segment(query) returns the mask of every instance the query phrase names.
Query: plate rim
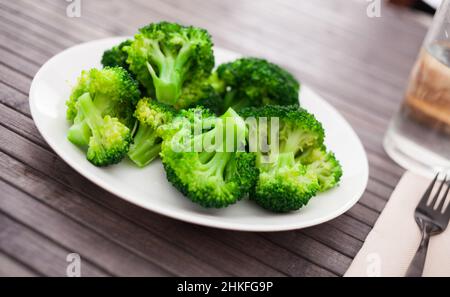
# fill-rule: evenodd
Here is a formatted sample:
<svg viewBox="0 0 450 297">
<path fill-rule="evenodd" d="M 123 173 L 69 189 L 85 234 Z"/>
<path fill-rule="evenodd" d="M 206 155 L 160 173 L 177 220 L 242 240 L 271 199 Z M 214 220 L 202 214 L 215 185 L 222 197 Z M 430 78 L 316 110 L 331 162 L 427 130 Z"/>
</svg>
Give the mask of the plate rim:
<svg viewBox="0 0 450 297">
<path fill-rule="evenodd" d="M 188 213 L 176 212 L 163 206 L 154 205 L 151 207 L 142 203 L 137 199 L 133 199 L 132 195 L 124 193 L 118 193 L 106 182 L 96 177 L 90 170 L 85 170 L 59 150 L 55 142 L 47 135 L 43 132 L 37 116 L 37 112 L 33 104 L 35 95 L 34 96 L 37 82 L 47 66 L 53 61 L 67 52 L 76 48 L 96 43 L 116 42 L 117 43 L 131 37 L 129 36 L 120 36 L 94 40 L 78 44 L 65 49 L 47 60 L 39 69 L 33 78 L 30 88 L 29 95 L 29 104 L 31 116 L 36 127 L 43 138 L 52 149 L 62 160 L 79 174 L 103 189 L 117 197 L 142 208 L 170 218 L 193 224 L 220 229 L 247 232 L 278 232 L 302 229 L 324 223 L 338 217 L 346 212 L 360 200 L 368 184 L 369 172 L 369 166 L 367 154 L 361 141 L 353 128 L 337 109 L 316 92 L 307 86 L 302 85 L 302 90 L 307 90 L 313 93 L 321 99 L 321 103 L 329 109 L 333 110 L 343 123 L 353 135 L 362 153 L 364 161 L 361 165 L 364 175 L 364 179 L 358 191 L 355 190 L 354 198 L 339 208 L 322 217 L 298 224 L 291 224 L 283 226 L 275 225 L 274 226 L 259 224 L 249 224 L 219 221 L 214 221 L 213 217 L 198 217 L 193 216 Z M 234 54 L 240 57 L 240 54 L 221 47 L 216 47 L 222 51 Z"/>
</svg>

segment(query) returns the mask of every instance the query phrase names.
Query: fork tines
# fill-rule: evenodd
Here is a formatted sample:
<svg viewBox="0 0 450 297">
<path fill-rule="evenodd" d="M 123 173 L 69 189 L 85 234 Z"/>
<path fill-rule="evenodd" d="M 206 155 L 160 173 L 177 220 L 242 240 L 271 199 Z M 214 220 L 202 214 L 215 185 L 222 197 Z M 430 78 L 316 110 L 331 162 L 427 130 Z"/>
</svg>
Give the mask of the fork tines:
<svg viewBox="0 0 450 297">
<path fill-rule="evenodd" d="M 439 212 L 444 213 L 450 215 L 450 207 L 447 207 L 447 209 L 444 209 L 448 195 L 450 191 L 450 180 L 446 178 L 448 177 L 445 175 L 443 180 L 440 183 L 439 187 L 435 193 L 432 192 L 438 180 L 440 173 L 438 173 L 433 180 L 429 186 L 424 194 L 420 203 L 418 207 L 424 208 L 425 207 L 430 208 Z M 446 188 L 442 196 L 440 195 L 445 185 Z M 430 198 L 433 193 L 434 195 L 430 202 Z M 442 198 L 439 200 L 440 196 Z"/>
</svg>

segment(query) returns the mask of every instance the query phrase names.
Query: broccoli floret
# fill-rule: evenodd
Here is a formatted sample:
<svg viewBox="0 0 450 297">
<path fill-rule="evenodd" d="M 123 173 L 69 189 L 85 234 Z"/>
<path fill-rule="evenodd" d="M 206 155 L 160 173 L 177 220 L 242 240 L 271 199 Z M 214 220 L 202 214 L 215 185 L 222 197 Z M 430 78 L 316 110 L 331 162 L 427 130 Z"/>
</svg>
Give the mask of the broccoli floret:
<svg viewBox="0 0 450 297">
<path fill-rule="evenodd" d="M 267 118 L 268 122 L 272 119 L 278 119 L 279 125 L 279 152 L 293 152 L 296 157 L 305 150 L 310 147 L 322 146 L 324 141 L 325 134 L 321 123 L 310 113 L 296 105 L 284 106 L 268 105 L 261 108 L 246 108 L 239 113 L 245 118 L 253 117 L 257 118 Z"/>
<path fill-rule="evenodd" d="M 127 53 L 122 49 L 126 46 L 127 46 L 131 45 L 132 41 L 133 40 L 127 40 L 110 49 L 105 51 L 102 57 L 101 62 L 104 67 L 113 67 L 118 66 L 123 68 L 128 71 L 129 70 L 129 66 L 127 62 L 126 61 L 128 57 Z"/>
<path fill-rule="evenodd" d="M 130 71 L 129 66 L 127 62 L 128 55 L 123 49 L 127 46 L 131 45 L 132 40 L 126 40 L 118 45 L 104 52 L 101 62 L 104 67 L 121 67 L 128 71 L 133 79 L 136 79 L 136 76 Z M 139 89 L 142 94 L 145 94 L 150 96 L 154 96 L 154 94 L 149 93 L 147 89 L 141 84 L 137 81 Z"/>
<path fill-rule="evenodd" d="M 83 71 L 76 84 L 69 99 L 66 103 L 67 107 L 67 119 L 73 123 L 68 132 L 68 139 L 73 143 L 79 146 L 87 146 L 90 138 L 90 130 L 85 122 L 83 113 L 79 113 L 78 104 L 79 97 L 86 93 L 89 93 L 98 111 L 104 116 L 108 115 L 118 120 L 129 128 L 133 127 L 135 120 L 133 116 L 135 106 L 140 96 L 137 83 L 130 75 L 127 71 L 120 67 L 107 67 L 103 69 L 92 69 L 88 71 Z"/>
<path fill-rule="evenodd" d="M 158 135 L 158 130 L 161 126 L 170 122 L 175 114 L 175 110 L 168 106 L 148 98 L 143 98 L 138 102 L 135 113 L 135 116 L 139 123 L 133 142 L 128 153 L 129 158 L 137 165 L 141 167 L 148 165 L 151 161 L 157 157 L 161 149 L 162 138 Z"/>
<path fill-rule="evenodd" d="M 308 171 L 314 174 L 318 177 L 319 187 L 319 191 L 322 192 L 326 191 L 334 187 L 338 184 L 343 173 L 341 165 L 332 152 L 327 152 L 325 147 L 320 148 L 313 148 L 309 149 L 301 154 L 298 159 L 301 163 L 306 165 Z"/>
<path fill-rule="evenodd" d="M 261 206 L 275 212 L 286 212 L 299 209 L 308 203 L 308 202 L 317 192 L 319 188 L 319 184 L 316 175 L 306 170 L 306 166 L 304 166 L 295 160 L 294 154 L 292 152 L 288 153 L 283 153 L 279 154 L 276 161 L 272 163 L 263 164 L 259 164 L 260 172 L 259 178 L 256 185 L 255 190 L 252 194 L 251 198 Z"/>
<path fill-rule="evenodd" d="M 163 22 L 148 25 L 140 29 L 132 43 L 124 48 L 128 55 L 127 63 L 130 65 L 130 69 L 136 76 L 139 81 L 148 89 L 150 94 L 155 94 L 157 100 L 163 103 L 181 108 L 187 107 L 178 102 L 183 93 L 183 89 L 192 83 L 208 78 L 214 65 L 214 58 L 211 37 L 207 31 L 203 29 L 190 26 L 188 27 L 173 23 Z"/>
<path fill-rule="evenodd" d="M 202 106 L 207 108 L 211 111 L 217 115 L 220 115 L 220 110 L 222 99 L 221 95 L 216 90 L 210 82 L 209 78 L 208 80 L 205 80 L 191 83 L 184 88 L 181 96 L 179 100 L 175 106 L 178 109 L 187 107 L 190 108 L 198 106 Z"/>
<path fill-rule="evenodd" d="M 92 135 L 89 140 L 87 155 L 87 159 L 93 164 L 97 166 L 105 166 L 115 164 L 121 161 L 127 153 L 131 140 L 131 134 L 130 129 L 120 122 L 119 120 L 108 115 L 102 117 L 101 113 L 93 102 L 89 93 L 86 93 L 78 98 L 77 105 L 80 111 L 84 116 L 84 120 L 90 129 Z"/>
<path fill-rule="evenodd" d="M 216 80 L 218 81 L 214 86 L 223 96 L 222 110 L 226 110 L 231 107 L 238 111 L 246 107 L 260 107 L 266 105 L 293 105 L 298 104 L 300 83 L 288 72 L 280 67 L 263 59 L 255 58 L 242 58 L 231 62 L 220 65 L 216 71 Z"/>
<path fill-rule="evenodd" d="M 207 127 L 212 123 L 211 117 L 202 119 L 197 112 L 204 110 L 201 107 L 182 112 L 188 124 L 182 125 L 175 119 L 170 125 L 172 129 L 165 129 L 161 155 L 168 179 L 177 189 L 194 202 L 206 207 L 222 208 L 234 203 L 246 195 L 255 182 L 258 172 L 255 165 L 255 155 L 240 150 L 245 144 L 245 138 L 246 128 L 245 123 L 236 112 L 230 109 L 218 120 L 213 117 L 216 121 L 212 128 L 201 129 L 200 133 L 192 135 L 193 124 L 199 121 Z M 188 137 L 184 151 L 180 150 L 173 129 L 184 135 Z M 214 147 L 203 146 L 203 149 L 196 151 L 194 146 L 199 143 L 212 143 Z M 228 131 L 234 131 L 234 135 L 228 135 Z M 215 136 L 223 136 L 223 142 Z M 239 134 L 244 136 L 240 142 Z M 233 128 L 227 131 L 225 126 Z M 232 151 L 225 150 L 228 146 Z"/>
<path fill-rule="evenodd" d="M 311 114 L 297 106 L 268 106 L 261 108 L 247 108 L 241 111 L 242 117 L 266 118 L 270 126 L 271 122 L 277 120 L 279 124 L 278 137 L 278 146 L 275 139 L 271 139 L 272 132 L 263 133 L 259 130 L 257 135 L 267 135 L 263 141 L 276 146 L 276 150 L 262 152 L 259 145 L 257 153 L 257 166 L 260 172 L 258 179 L 254 188 L 250 193 L 250 198 L 263 207 L 274 212 L 285 212 L 297 210 L 306 205 L 311 198 L 319 192 L 327 190 L 337 185 L 342 174 L 342 170 L 333 153 L 327 153 L 324 144 L 324 131 L 320 122 Z"/>
</svg>

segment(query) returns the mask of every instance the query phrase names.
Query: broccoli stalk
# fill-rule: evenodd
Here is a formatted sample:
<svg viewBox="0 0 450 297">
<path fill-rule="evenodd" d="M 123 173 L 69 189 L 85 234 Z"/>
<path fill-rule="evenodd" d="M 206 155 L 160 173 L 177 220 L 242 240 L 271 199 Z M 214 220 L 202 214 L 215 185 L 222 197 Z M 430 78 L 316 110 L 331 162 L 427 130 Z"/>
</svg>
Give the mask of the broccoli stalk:
<svg viewBox="0 0 450 297">
<path fill-rule="evenodd" d="M 161 140 L 156 131 L 153 127 L 141 123 L 134 137 L 133 142 L 128 153 L 128 157 L 137 165 L 140 167 L 144 167 L 147 165 L 158 156 L 161 149 Z"/>
<path fill-rule="evenodd" d="M 178 53 L 174 54 L 169 51 L 165 55 L 157 42 L 151 41 L 152 47 L 151 45 L 152 50 L 147 54 L 152 56 L 153 63 L 158 66 L 158 74 L 149 62 L 146 63 L 149 72 L 152 78 L 156 92 L 156 96 L 160 102 L 171 105 L 174 105 L 178 100 L 181 94 L 182 89 L 182 85 L 185 79 L 185 75 L 188 69 L 186 65 L 193 52 L 194 44 L 188 41 L 184 43 Z"/>
<path fill-rule="evenodd" d="M 83 113 L 79 111 L 74 119 L 73 125 L 70 127 L 67 136 L 68 140 L 74 144 L 81 147 L 87 146 L 89 142 L 89 140 L 92 135 L 91 130 L 85 120 Z"/>
<path fill-rule="evenodd" d="M 84 120 L 91 130 L 92 135 L 89 140 L 87 155 L 87 159 L 96 166 L 106 166 L 120 162 L 127 153 L 131 139 L 131 132 L 126 126 L 119 122 L 117 118 L 113 118 L 108 115 L 102 117 L 101 113 L 93 102 L 89 93 L 86 93 L 78 99 L 78 104 L 80 111 L 84 116 Z"/>
<path fill-rule="evenodd" d="M 138 103 L 134 115 L 139 123 L 138 127 L 128 154 L 129 158 L 139 167 L 144 167 L 157 157 L 161 149 L 161 145 L 162 139 L 158 133 L 158 129 L 165 124 L 171 121 L 175 112 L 171 107 L 162 104 L 148 98 L 142 98 Z"/>
<path fill-rule="evenodd" d="M 70 141 L 76 145 L 83 147 L 88 145 L 91 134 L 91 130 L 86 122 L 85 116 L 81 110 L 79 110 L 76 116 L 73 121 L 73 125 L 69 129 L 67 137 L 69 141 Z M 102 114 L 108 114 L 108 109 L 111 103 L 109 97 L 101 94 L 96 94 L 93 103 L 98 111 Z"/>
</svg>

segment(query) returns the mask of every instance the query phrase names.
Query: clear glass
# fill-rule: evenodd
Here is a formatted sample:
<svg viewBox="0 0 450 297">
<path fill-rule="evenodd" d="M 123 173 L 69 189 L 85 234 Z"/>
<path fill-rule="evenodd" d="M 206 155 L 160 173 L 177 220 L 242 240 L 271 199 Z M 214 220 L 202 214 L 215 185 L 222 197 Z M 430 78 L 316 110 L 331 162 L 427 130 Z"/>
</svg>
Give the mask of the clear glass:
<svg viewBox="0 0 450 297">
<path fill-rule="evenodd" d="M 450 166 L 450 0 L 444 0 L 436 13 L 431 27 L 427 35 L 415 65 L 412 71 L 403 102 L 398 112 L 391 122 L 384 140 L 384 147 L 389 156 L 402 166 L 410 170 L 428 175 L 437 170 L 448 170 Z"/>
</svg>

